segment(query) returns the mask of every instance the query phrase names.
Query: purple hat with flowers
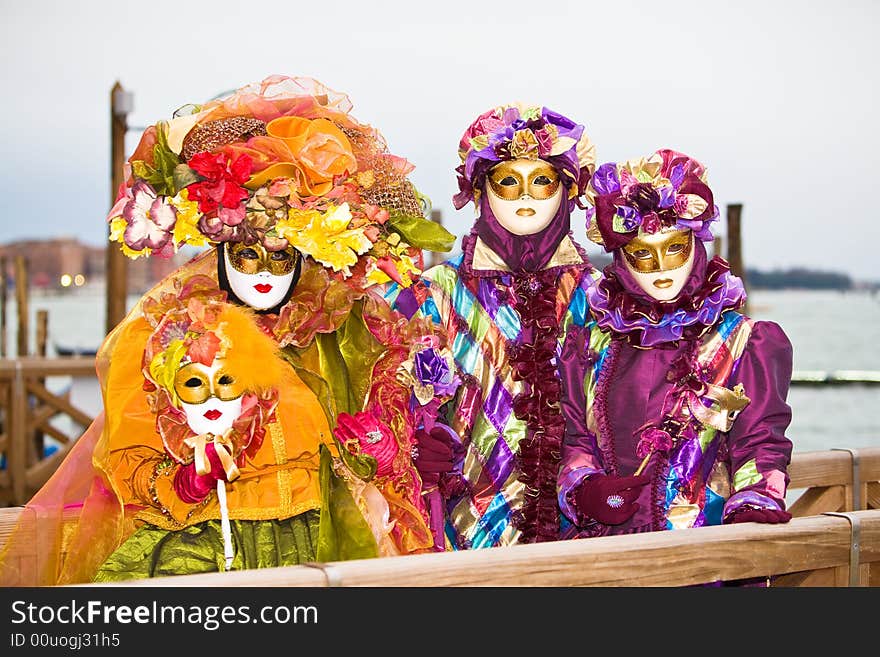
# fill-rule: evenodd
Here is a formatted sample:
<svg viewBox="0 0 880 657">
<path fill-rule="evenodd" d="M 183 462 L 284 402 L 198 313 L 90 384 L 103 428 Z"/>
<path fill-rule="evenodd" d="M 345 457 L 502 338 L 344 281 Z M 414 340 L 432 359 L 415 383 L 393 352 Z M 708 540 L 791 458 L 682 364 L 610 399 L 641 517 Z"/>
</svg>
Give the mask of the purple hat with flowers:
<svg viewBox="0 0 880 657">
<path fill-rule="evenodd" d="M 590 180 L 585 193 L 591 206 L 587 211 L 587 235 L 590 240 L 603 246 L 608 253 L 627 244 L 641 231 L 650 235 L 670 226 L 682 230 L 692 230 L 697 238 L 703 241 L 713 240 L 710 225 L 720 215 L 712 193 L 706 182 L 706 169 L 700 162 L 684 154 L 668 149 L 655 151 L 650 157 L 627 161 L 621 164 L 611 162 L 600 165 Z"/>
<path fill-rule="evenodd" d="M 517 104 L 497 106 L 481 114 L 466 130 L 460 141 L 459 148 L 460 166 L 456 168 L 460 192 L 453 197 L 454 208 L 460 209 L 470 201 L 477 202 L 488 171 L 499 162 L 521 158 L 545 160 L 558 169 L 564 178 L 568 177 L 569 198 L 580 196 L 595 167 L 595 147 L 585 133 L 585 127 L 545 107 Z"/>
</svg>

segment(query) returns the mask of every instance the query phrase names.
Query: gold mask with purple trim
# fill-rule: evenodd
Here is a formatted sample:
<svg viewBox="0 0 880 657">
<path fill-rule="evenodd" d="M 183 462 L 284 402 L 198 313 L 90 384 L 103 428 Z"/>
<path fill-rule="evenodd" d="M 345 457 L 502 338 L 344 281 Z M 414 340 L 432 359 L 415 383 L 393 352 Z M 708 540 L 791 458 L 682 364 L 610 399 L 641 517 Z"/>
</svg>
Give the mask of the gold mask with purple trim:
<svg viewBox="0 0 880 657">
<path fill-rule="evenodd" d="M 667 230 L 649 234 L 639 233 L 635 238 L 622 247 L 623 260 L 638 286 L 651 297 L 660 301 L 671 301 L 679 295 L 692 271 L 694 259 L 693 234 L 690 230 Z"/>
</svg>

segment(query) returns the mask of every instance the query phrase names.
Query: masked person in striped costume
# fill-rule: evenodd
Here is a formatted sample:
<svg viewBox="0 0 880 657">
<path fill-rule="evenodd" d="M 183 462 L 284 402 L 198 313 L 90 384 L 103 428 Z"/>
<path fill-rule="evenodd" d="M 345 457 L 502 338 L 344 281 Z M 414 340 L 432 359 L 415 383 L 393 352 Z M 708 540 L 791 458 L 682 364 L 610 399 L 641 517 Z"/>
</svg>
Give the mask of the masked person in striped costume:
<svg viewBox="0 0 880 657">
<path fill-rule="evenodd" d="M 558 482 L 559 504 L 582 536 L 632 533 L 746 521 L 774 523 L 789 521 L 784 502 L 792 444 L 785 434 L 792 415 L 786 401 L 792 367 L 792 347 L 777 323 L 752 320 L 737 311 L 746 300 L 743 284 L 717 255 L 709 261 L 703 243 L 712 239 L 710 225 L 719 215 L 702 163 L 672 150 L 660 150 L 646 158 L 599 166 L 588 187 L 588 236 L 614 255 L 602 278 L 589 283 L 586 292 L 591 314 L 584 326 L 570 326 L 562 353 L 563 407 L 567 427 Z"/>
<path fill-rule="evenodd" d="M 596 271 L 570 233 L 570 215 L 594 167 L 594 149 L 583 126 L 545 107 L 514 104 L 494 108 L 480 115 L 463 135 L 459 147 L 461 165 L 457 168 L 460 193 L 453 199 L 457 210 L 472 200 L 479 212 L 470 234 L 462 238 L 462 254 L 425 272 L 421 283 L 402 291 L 396 300 L 397 308 L 430 316 L 444 330 L 461 383 L 453 400 L 441 407 L 440 425 L 453 427 L 418 433 L 416 464 L 427 478 L 432 473 L 445 503 L 447 545 L 455 550 L 557 540 L 563 528 L 554 490 L 564 425 L 559 408 L 560 387 L 554 361 L 564 326 L 575 316 L 582 322 L 585 309 L 584 281 Z"/>
</svg>

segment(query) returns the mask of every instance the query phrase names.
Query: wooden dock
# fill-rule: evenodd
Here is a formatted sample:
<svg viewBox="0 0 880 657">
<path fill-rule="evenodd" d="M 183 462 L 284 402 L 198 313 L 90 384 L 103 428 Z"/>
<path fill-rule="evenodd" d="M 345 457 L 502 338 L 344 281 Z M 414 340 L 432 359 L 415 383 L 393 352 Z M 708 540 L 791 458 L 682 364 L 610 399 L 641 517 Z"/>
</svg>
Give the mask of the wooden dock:
<svg viewBox="0 0 880 657">
<path fill-rule="evenodd" d="M 830 371 L 814 370 L 793 371 L 791 385 L 819 386 L 865 385 L 869 386 L 880 385 L 880 372 L 865 370 L 836 370 Z"/>
<path fill-rule="evenodd" d="M 68 395 L 51 391 L 47 386 L 47 377 L 97 377 L 94 357 L 47 358 L 26 357 L 15 359 L 0 359 L 0 454 L 5 455 L 5 468 L 0 470 L 0 505 L 21 505 L 33 495 L 51 476 L 81 433 L 94 419 L 90 414 L 72 404 Z M 51 424 L 52 419 L 66 415 L 79 430 L 66 434 Z M 49 457 L 43 454 L 44 436 L 51 436 L 62 446 Z"/>
</svg>

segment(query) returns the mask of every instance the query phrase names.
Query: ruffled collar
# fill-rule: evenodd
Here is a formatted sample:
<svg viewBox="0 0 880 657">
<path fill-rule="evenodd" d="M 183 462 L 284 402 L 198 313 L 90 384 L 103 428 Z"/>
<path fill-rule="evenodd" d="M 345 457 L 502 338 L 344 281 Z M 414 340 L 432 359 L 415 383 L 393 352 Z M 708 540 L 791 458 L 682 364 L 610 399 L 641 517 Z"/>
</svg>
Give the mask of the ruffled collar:
<svg viewBox="0 0 880 657">
<path fill-rule="evenodd" d="M 347 318 L 355 302 L 367 295 L 367 291 L 332 277 L 324 267 L 304 257 L 301 275 L 288 302 L 276 313 L 261 313 L 256 317 L 263 332 L 274 338 L 281 348 L 289 345 L 307 347 L 318 333 L 331 333 L 338 329 Z M 151 324 L 155 326 L 165 313 L 172 309 L 185 306 L 189 297 L 209 298 L 218 301 L 227 300 L 228 294 L 220 288 L 217 273 L 217 250 L 212 249 L 186 263 L 148 292 L 141 301 L 141 311 Z"/>
<path fill-rule="evenodd" d="M 269 314 L 261 317 L 264 330 L 276 339 L 280 347 L 291 345 L 298 347 L 307 347 L 318 333 L 331 333 L 337 330 L 348 317 L 355 302 L 366 296 L 367 292 L 349 285 L 330 276 L 324 267 L 304 260 L 302 274 L 290 299 L 277 315 Z"/>
<path fill-rule="evenodd" d="M 671 302 L 659 302 L 643 294 L 634 293 L 622 278 L 626 271 L 616 262 L 605 268 L 603 277 L 593 282 L 587 290 L 587 300 L 599 327 L 612 333 L 614 337 L 624 339 L 634 346 L 642 348 L 673 348 L 682 340 L 691 341 L 700 337 L 717 324 L 723 312 L 740 308 L 746 300 L 746 294 L 741 279 L 732 274 L 728 263 L 719 257 L 715 257 L 705 265 L 704 274 L 696 269 L 681 295 Z"/>
</svg>

